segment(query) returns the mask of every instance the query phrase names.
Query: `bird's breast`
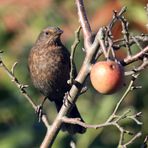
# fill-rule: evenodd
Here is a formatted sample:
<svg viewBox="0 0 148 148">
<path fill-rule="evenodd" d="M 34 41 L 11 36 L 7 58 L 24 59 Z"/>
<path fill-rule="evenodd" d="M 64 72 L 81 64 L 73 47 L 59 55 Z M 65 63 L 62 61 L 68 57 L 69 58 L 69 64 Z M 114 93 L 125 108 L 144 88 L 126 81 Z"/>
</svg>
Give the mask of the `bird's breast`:
<svg viewBox="0 0 148 148">
<path fill-rule="evenodd" d="M 32 80 L 36 88 L 37 88 L 45 95 L 51 96 L 53 92 L 61 92 L 66 91 L 67 87 L 67 81 L 69 78 L 70 65 L 69 58 L 66 53 L 66 51 L 63 52 L 60 48 L 54 50 L 50 50 L 46 49 L 37 51 L 39 52 L 34 52 L 32 51 L 29 58 L 29 67 L 31 75 Z"/>
</svg>

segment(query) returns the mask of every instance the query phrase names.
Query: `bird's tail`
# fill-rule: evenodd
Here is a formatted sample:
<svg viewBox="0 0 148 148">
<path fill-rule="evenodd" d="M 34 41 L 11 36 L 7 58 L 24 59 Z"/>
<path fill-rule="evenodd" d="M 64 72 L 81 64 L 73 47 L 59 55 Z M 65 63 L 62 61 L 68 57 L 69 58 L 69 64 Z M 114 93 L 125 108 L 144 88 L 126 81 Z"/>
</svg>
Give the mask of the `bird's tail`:
<svg viewBox="0 0 148 148">
<path fill-rule="evenodd" d="M 87 129 L 79 125 L 76 125 L 67 123 L 63 123 L 62 126 L 62 130 L 65 131 L 66 131 L 70 134 L 74 134 L 78 133 L 83 134 L 86 130 Z M 83 120 L 76 106 L 75 105 L 67 116 L 70 118 L 79 118 L 81 122 L 82 121 L 83 123 Z M 57 110 L 58 111 L 59 111 L 63 103 L 61 102 L 55 102 L 55 103 Z"/>
</svg>

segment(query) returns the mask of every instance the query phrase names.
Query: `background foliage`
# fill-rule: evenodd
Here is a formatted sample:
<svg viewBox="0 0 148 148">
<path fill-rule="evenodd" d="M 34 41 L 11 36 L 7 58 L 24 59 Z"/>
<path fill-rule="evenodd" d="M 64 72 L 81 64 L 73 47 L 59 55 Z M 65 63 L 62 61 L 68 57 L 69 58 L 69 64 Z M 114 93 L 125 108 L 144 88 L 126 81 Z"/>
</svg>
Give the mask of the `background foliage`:
<svg viewBox="0 0 148 148">
<path fill-rule="evenodd" d="M 40 31 L 47 26 L 58 26 L 64 30 L 64 33 L 62 39 L 65 44 L 69 49 L 74 39 L 74 31 L 79 25 L 76 8 L 74 1 L 64 0 L 44 0 L 40 1 L 32 0 L 0 0 L 0 47 L 4 52 L 3 59 L 10 69 L 15 61 L 18 61 L 19 63 L 16 69 L 16 76 L 24 83 L 30 85 L 28 91 L 39 104 L 42 98 L 41 94 L 34 89 L 31 83 L 27 67 L 27 58 L 29 50 L 33 45 Z M 42 124 L 37 122 L 37 118 L 29 103 L 24 99 L 5 73 L 0 69 L 0 148 L 34 147 L 38 147 L 42 140 L 45 134 L 45 128 Z M 100 26 L 107 25 L 112 16 L 112 10 L 119 10 L 122 6 L 126 5 L 128 9 L 126 16 L 130 23 L 130 30 L 133 34 L 147 32 L 146 28 L 147 18 L 144 8 L 146 5 L 146 0 L 129 0 L 131 1 L 126 0 L 123 2 L 120 0 L 92 0 L 94 1 L 84 0 L 93 32 L 97 31 Z M 80 112 L 87 123 L 102 123 L 110 114 L 115 104 L 119 99 L 125 88 L 118 93 L 111 95 L 100 95 L 92 88 L 88 81 L 89 90 L 77 100 Z M 88 129 L 86 134 L 82 135 L 70 136 L 66 133 L 60 132 L 53 147 L 56 148 L 60 147 L 61 148 L 70 147 L 69 143 L 71 140 L 75 141 L 78 148 L 84 146 L 82 147 L 96 148 L 94 147 L 107 148 L 116 147 L 117 141 L 118 143 L 119 134 L 117 130 L 113 128 L 107 128 L 104 130 L 100 129 L 98 130 Z M 135 111 L 143 111 L 143 124 L 142 128 L 137 126 L 132 122 L 127 121 L 123 123 L 123 126 L 130 128 L 134 131 L 142 130 L 143 136 L 130 147 L 138 147 L 143 140 L 144 136 L 148 133 L 148 115 L 147 117 L 148 109 L 148 83 L 147 70 L 140 75 L 140 79 L 136 82 L 144 88 L 141 89 L 129 94 L 122 106 L 125 109 L 130 107 Z M 51 124 L 56 115 L 55 105 L 49 102 L 45 105 Z M 84 53 L 80 50 L 83 45 L 81 44 L 76 52 L 75 61 L 78 69 L 80 68 L 84 55 Z M 117 24 L 114 30 L 114 34 L 117 38 L 121 36 L 121 27 Z M 126 54 L 122 51 L 117 53 L 118 58 L 123 58 Z M 133 50 L 137 50 L 134 47 Z"/>
</svg>

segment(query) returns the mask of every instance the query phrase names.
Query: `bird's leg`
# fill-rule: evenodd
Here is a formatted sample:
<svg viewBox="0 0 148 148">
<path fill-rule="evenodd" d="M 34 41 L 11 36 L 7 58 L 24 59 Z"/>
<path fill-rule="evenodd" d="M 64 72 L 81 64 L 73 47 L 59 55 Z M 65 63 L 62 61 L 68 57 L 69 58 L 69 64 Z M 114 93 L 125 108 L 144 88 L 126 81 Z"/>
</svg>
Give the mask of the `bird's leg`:
<svg viewBox="0 0 148 148">
<path fill-rule="evenodd" d="M 38 117 L 38 120 L 40 123 L 43 113 L 44 115 L 43 110 L 43 106 L 48 97 L 45 97 L 41 103 L 41 104 L 38 105 L 36 109 L 36 113 Z"/>
</svg>

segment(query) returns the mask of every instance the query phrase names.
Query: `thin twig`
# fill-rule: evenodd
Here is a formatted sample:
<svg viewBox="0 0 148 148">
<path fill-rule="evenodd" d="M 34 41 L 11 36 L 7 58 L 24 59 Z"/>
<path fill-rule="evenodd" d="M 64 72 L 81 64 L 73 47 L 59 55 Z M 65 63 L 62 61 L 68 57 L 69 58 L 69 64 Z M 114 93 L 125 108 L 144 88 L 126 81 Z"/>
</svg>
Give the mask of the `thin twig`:
<svg viewBox="0 0 148 148">
<path fill-rule="evenodd" d="M 101 28 L 100 28 L 98 32 L 98 37 L 100 38 L 98 38 L 100 45 L 100 47 L 106 59 L 109 59 L 109 55 L 107 49 L 105 45 L 105 40 L 104 42 L 106 29 L 103 27 Z"/>
<path fill-rule="evenodd" d="M 127 50 L 127 56 L 130 57 L 132 56 L 132 54 L 129 42 L 130 35 L 128 29 L 129 24 L 125 18 L 123 17 L 125 16 L 122 16 L 118 19 L 121 21 L 122 27 L 122 32 L 124 37 L 125 43 Z"/>
<path fill-rule="evenodd" d="M 76 2 L 78 13 L 80 23 L 82 27 L 83 33 L 85 37 L 84 40 L 85 49 L 89 49 L 90 45 L 91 47 L 92 41 L 92 34 L 90 25 L 87 17 L 85 9 L 83 0 L 76 0 Z"/>
<path fill-rule="evenodd" d="M 33 100 L 30 95 L 26 92 L 26 88 L 28 88 L 28 85 L 25 85 L 19 82 L 19 81 L 15 76 L 14 74 L 15 70 L 17 61 L 12 67 L 10 72 L 10 70 L 9 70 L 2 60 L 1 55 L 0 58 L 0 65 L 6 73 L 10 78 L 13 83 L 17 86 L 20 92 L 27 100 L 31 105 L 34 110 L 36 111 L 37 107 L 37 106 L 33 101 Z M 45 114 L 43 114 L 41 119 L 42 119 L 43 122 L 46 127 L 49 128 L 50 126 L 47 118 Z M 0 53 L 2 53 L 1 51 Z"/>
<path fill-rule="evenodd" d="M 124 39 L 119 39 L 114 41 L 113 42 L 113 46 L 114 50 L 117 50 L 121 48 L 122 47 L 126 47 L 126 44 L 124 43 Z M 140 43 L 147 42 L 148 40 L 148 33 L 147 35 L 141 34 L 143 35 L 138 35 L 133 37 Z M 134 43 L 135 45 L 135 42 L 133 38 L 131 37 L 129 37 L 129 44 L 131 47 Z"/>
<path fill-rule="evenodd" d="M 146 46 L 143 50 L 130 57 L 125 58 L 123 61 L 124 65 L 123 63 L 124 66 L 129 65 L 129 64 L 134 62 L 138 60 L 138 59 L 142 59 L 146 54 L 148 51 L 148 46 Z"/>
<path fill-rule="evenodd" d="M 107 121 L 107 122 L 111 121 L 116 114 L 117 110 L 118 110 L 120 105 L 121 105 L 122 102 L 131 90 L 131 86 L 132 87 L 135 80 L 135 79 L 136 78 L 132 79 L 128 87 L 123 95 L 117 104 L 113 112 L 110 117 Z"/>
<path fill-rule="evenodd" d="M 121 147 L 125 147 L 125 148 L 132 143 L 143 134 L 140 132 L 138 133 L 129 141 L 125 144 L 123 145 L 121 145 Z M 120 148 L 120 145 L 119 146 Z"/>
<path fill-rule="evenodd" d="M 144 140 L 143 143 L 140 148 L 147 148 L 148 146 L 148 135 L 147 135 Z"/>
<path fill-rule="evenodd" d="M 118 19 L 120 17 L 126 12 L 127 7 L 123 7 L 119 12 L 115 11 L 114 12 L 113 18 L 109 24 L 107 28 L 109 28 L 111 30 Z"/>
<path fill-rule="evenodd" d="M 144 60 L 142 64 L 136 68 L 133 69 L 133 70 L 125 72 L 125 73 L 126 76 L 130 75 L 141 72 L 142 71 L 148 67 L 148 60 L 146 60 L 148 59 Z"/>
<path fill-rule="evenodd" d="M 25 89 L 25 87 L 26 89 L 28 85 L 21 84 L 18 79 L 14 76 L 14 67 L 13 65 L 12 72 L 8 69 L 0 57 L 0 65 L 11 79 L 12 82 L 14 82 L 14 84 L 18 87 L 20 91 L 26 98 L 32 106 L 34 109 L 35 110 L 36 110 L 36 106 L 37 107 L 34 102 L 33 102 L 31 97 L 28 95 Z"/>
<path fill-rule="evenodd" d="M 143 49 L 138 40 L 133 36 L 132 37 L 133 40 L 142 52 Z"/>
<path fill-rule="evenodd" d="M 70 79 L 68 81 L 69 84 L 72 84 L 73 82 L 74 77 L 76 69 L 75 67 L 74 60 L 75 51 L 80 41 L 80 36 L 81 26 L 79 26 L 77 30 L 75 32 L 75 38 L 74 42 L 71 47 L 70 63 L 71 67 L 70 74 Z"/>
</svg>

